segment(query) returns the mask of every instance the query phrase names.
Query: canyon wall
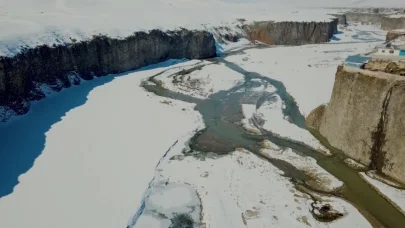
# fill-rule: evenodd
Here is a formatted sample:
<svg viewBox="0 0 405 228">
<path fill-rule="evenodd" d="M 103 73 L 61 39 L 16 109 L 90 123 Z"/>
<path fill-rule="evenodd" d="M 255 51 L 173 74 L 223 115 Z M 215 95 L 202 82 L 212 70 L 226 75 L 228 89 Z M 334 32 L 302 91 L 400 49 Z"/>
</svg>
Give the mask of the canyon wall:
<svg viewBox="0 0 405 228">
<path fill-rule="evenodd" d="M 98 36 L 88 41 L 50 47 L 42 46 L 26 50 L 13 57 L 0 57 L 0 106 L 10 109 L 19 115 L 29 111 L 30 101 L 44 98 L 45 96 L 40 89 L 41 85 L 45 84 L 55 91 L 80 83 L 80 78 L 87 80 L 100 76 L 134 70 L 147 65 L 156 63 L 170 59 L 199 59 L 213 57 L 217 54 L 213 34 L 203 31 L 196 31 L 182 30 L 170 32 L 164 32 L 157 30 L 153 30 L 148 33 L 142 32 L 137 32 L 133 35 L 124 39 L 116 39 L 105 36 Z"/>
<path fill-rule="evenodd" d="M 386 16 L 388 17 L 383 17 L 381 21 L 381 29 L 386 30 L 404 29 L 405 29 L 405 15 L 402 17 L 392 17 Z"/>
<path fill-rule="evenodd" d="M 338 20 L 338 24 L 345 25 L 347 24 L 347 19 L 346 14 L 329 14 L 332 16 L 336 17 Z"/>
<path fill-rule="evenodd" d="M 357 69 L 347 69 L 340 66 L 336 74 L 334 86 L 330 102 L 326 105 L 322 105 L 311 112 L 306 121 L 308 127 L 319 131 L 319 133 L 327 139 L 331 145 L 341 150 L 350 157 L 366 165 L 371 169 L 373 169 L 392 177 L 398 181 L 405 182 L 405 140 L 405 136 L 404 132 L 405 128 L 405 77 L 397 76 L 379 72 L 373 72 Z"/>
<path fill-rule="evenodd" d="M 362 22 L 376 24 L 380 24 L 383 16 L 382 14 L 370 13 L 351 12 L 346 12 L 348 13 L 345 13 L 347 21 L 358 22 Z"/>
<path fill-rule="evenodd" d="M 331 37 L 338 32 L 337 31 L 338 19 L 336 18 L 328 22 L 273 22 L 271 21 L 257 22 L 250 24 L 244 25 L 244 29 L 246 33 L 249 40 L 256 40 L 267 44 L 274 45 L 297 45 L 321 43 L 328 42 Z"/>
<path fill-rule="evenodd" d="M 184 29 L 179 31 L 165 32 L 158 30 L 153 30 L 148 33 L 142 32 L 137 32 L 133 35 L 122 39 L 117 39 L 104 36 L 95 36 L 90 41 L 74 42 L 66 45 L 42 46 L 25 50 L 13 57 L 0 57 L 0 120 L 6 120 L 7 116 L 15 114 L 20 115 L 29 111 L 30 101 L 42 99 L 46 96 L 43 92 L 44 86 L 56 92 L 75 84 L 80 84 L 81 79 L 90 80 L 94 77 L 103 76 L 137 69 L 141 67 L 170 59 L 202 59 L 216 56 L 215 40 L 212 33 L 205 31 L 192 31 Z M 337 31 L 338 18 L 335 18 L 328 22 L 259 22 L 244 26 L 240 28 L 241 32 L 246 34 L 230 34 L 226 33 L 223 39 L 233 42 L 244 36 L 251 40 L 257 40 L 268 44 L 279 45 L 296 45 L 320 43 L 327 42 Z"/>
</svg>

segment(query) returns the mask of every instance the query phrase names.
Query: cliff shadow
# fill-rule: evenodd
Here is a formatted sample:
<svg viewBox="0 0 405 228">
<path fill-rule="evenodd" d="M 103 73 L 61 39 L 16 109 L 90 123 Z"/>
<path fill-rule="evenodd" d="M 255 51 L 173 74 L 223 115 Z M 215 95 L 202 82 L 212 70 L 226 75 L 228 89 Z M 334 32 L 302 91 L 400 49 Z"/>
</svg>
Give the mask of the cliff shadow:
<svg viewBox="0 0 405 228">
<path fill-rule="evenodd" d="M 60 121 L 63 116 L 70 110 L 83 105 L 86 103 L 88 94 L 95 88 L 110 82 L 115 78 L 127 75 L 131 73 L 174 65 L 187 60 L 169 60 L 161 63 L 144 67 L 137 70 L 113 75 L 109 75 L 88 81 L 84 81 L 78 86 L 74 86 L 48 96 L 44 99 L 40 101 L 32 103 L 30 111 L 26 114 L 22 116 L 18 116 L 5 123 L 0 123 L 0 198 L 13 192 L 13 188 L 19 183 L 18 177 L 29 170 L 33 166 L 35 159 L 44 151 L 46 137 L 45 133 L 50 129 L 52 125 Z"/>
<path fill-rule="evenodd" d="M 223 47 L 220 43 L 216 41 L 215 43 L 216 51 L 216 55 L 219 56 L 223 56 L 224 52 L 224 48 Z"/>
<path fill-rule="evenodd" d="M 329 40 L 334 41 L 340 41 L 341 39 L 335 36 L 334 36 Z"/>
</svg>

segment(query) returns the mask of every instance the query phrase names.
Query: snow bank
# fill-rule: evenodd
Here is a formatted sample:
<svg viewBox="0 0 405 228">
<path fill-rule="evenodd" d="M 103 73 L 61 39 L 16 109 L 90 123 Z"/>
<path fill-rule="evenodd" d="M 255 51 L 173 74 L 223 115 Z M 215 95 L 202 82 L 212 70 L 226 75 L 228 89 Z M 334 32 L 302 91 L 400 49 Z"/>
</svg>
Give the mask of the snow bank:
<svg viewBox="0 0 405 228">
<path fill-rule="evenodd" d="M 155 79 L 163 82 L 162 86 L 172 91 L 181 93 L 198 98 L 205 99 L 210 95 L 218 92 L 222 90 L 226 90 L 240 83 L 244 76 L 226 67 L 222 63 L 216 64 L 206 61 L 200 61 L 196 60 L 190 62 L 194 63 L 192 66 L 185 68 L 169 71 L 155 78 Z M 181 75 L 181 70 L 188 70 L 194 67 L 202 67 L 198 69 L 186 75 Z"/>
<path fill-rule="evenodd" d="M 298 169 L 304 172 L 315 179 L 315 182 L 308 184 L 317 188 L 330 192 L 335 190 L 338 188 L 343 186 L 343 182 L 339 180 L 328 172 L 318 165 L 316 160 L 308 156 L 298 154 L 290 149 L 285 150 L 263 149 L 260 151 L 267 157 L 274 158 L 285 161 L 289 163 Z M 273 148 L 276 145 L 272 145 Z"/>
<path fill-rule="evenodd" d="M 405 14 L 396 14 L 394 15 L 387 16 L 390 18 L 405 18 Z"/>
<path fill-rule="evenodd" d="M 353 227 L 371 227 L 365 218 L 354 207 L 342 200 L 331 198 L 325 199 L 334 208 L 346 215 L 342 218 L 331 223 L 321 223 L 314 219 L 309 211 L 311 200 L 308 195 L 297 191 L 288 179 L 280 175 L 282 172 L 266 161 L 245 150 L 240 150 L 231 154 L 215 159 L 206 159 L 202 161 L 192 157 L 170 160 L 161 166 L 163 176 L 170 177 L 170 181 L 190 184 L 195 187 L 200 196 L 203 206 L 202 210 L 203 214 L 202 221 L 206 228 L 223 227 L 243 228 L 248 227 L 304 227 L 308 225 L 314 227 L 342 227 L 346 225 Z"/>
<path fill-rule="evenodd" d="M 152 70 L 140 71 L 116 78 L 111 82 L 93 89 L 88 96 L 85 104 L 71 110 L 46 133 L 46 141 L 44 150 L 30 170 L 19 177 L 20 184 L 15 187 L 13 193 L 0 199 L 0 227 L 14 228 L 31 227 L 99 227 L 126 227 L 128 220 L 136 211 L 140 204 L 147 186 L 155 174 L 156 163 L 176 140 L 203 126 L 201 117 L 194 109 L 194 104 L 173 101 L 170 105 L 162 103 L 165 99 L 147 93 L 139 86 L 142 80 L 165 69 L 161 68 Z M 40 102 L 48 102 L 47 98 Z"/>
<path fill-rule="evenodd" d="M 276 101 L 272 103 L 267 102 L 258 109 L 256 113 L 264 119 L 265 121 L 263 128 L 281 136 L 282 137 L 290 138 L 296 141 L 302 142 L 317 150 L 322 150 L 328 153 L 328 149 L 323 146 L 310 132 L 295 125 L 286 120 L 283 115 L 282 110 L 283 104 L 280 98 Z"/>
<path fill-rule="evenodd" d="M 365 169 L 368 168 L 364 165 L 350 158 L 346 158 L 344 161 L 345 163 L 354 169 Z"/>
<path fill-rule="evenodd" d="M 359 173 L 367 182 L 373 186 L 382 194 L 390 200 L 390 202 L 399 207 L 399 209 L 403 212 L 401 213 L 405 213 L 405 190 L 398 189 L 390 186 L 386 184 L 372 178 L 363 172 Z"/>
<path fill-rule="evenodd" d="M 253 49 L 245 50 L 243 54 L 226 57 L 226 60 L 237 64 L 241 67 L 248 71 L 256 72 L 269 77 L 283 82 L 288 91 L 294 98 L 298 104 L 300 110 L 304 115 L 308 115 L 312 110 L 321 104 L 329 102 L 333 87 L 334 81 L 334 77 L 338 65 L 342 63 L 347 56 L 350 55 L 371 51 L 377 43 L 338 43 L 334 44 L 308 45 L 296 47 L 280 47 L 264 49 Z"/>
</svg>

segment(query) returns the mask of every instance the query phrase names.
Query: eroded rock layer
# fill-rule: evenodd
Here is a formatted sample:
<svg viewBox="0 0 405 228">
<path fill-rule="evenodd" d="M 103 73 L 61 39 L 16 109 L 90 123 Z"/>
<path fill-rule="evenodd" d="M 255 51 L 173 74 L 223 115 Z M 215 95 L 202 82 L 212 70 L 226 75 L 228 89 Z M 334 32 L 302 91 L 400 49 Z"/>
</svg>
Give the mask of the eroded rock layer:
<svg viewBox="0 0 405 228">
<path fill-rule="evenodd" d="M 17 114 L 25 114 L 29 109 L 30 105 L 29 101 L 41 99 L 45 97 L 40 88 L 44 83 L 55 91 L 80 83 L 80 78 L 87 80 L 100 76 L 134 70 L 147 65 L 156 63 L 170 59 L 199 59 L 212 57 L 216 55 L 215 41 L 212 34 L 204 31 L 194 31 L 184 30 L 169 32 L 163 32 L 159 30 L 153 30 L 148 33 L 138 32 L 124 39 L 116 39 L 105 36 L 98 36 L 89 41 L 85 41 L 66 45 L 50 46 L 41 46 L 27 50 L 13 57 L 0 57 L 0 105 L 9 108 Z"/>
<path fill-rule="evenodd" d="M 373 169 L 392 177 L 402 182 L 405 182 L 405 140 L 405 119 L 403 113 L 405 113 L 405 77 L 387 74 L 379 72 L 369 72 L 362 70 L 348 70 L 342 67 L 339 67 L 335 77 L 335 81 L 332 96 L 328 105 L 319 107 L 311 112 L 307 119 L 307 123 L 308 127 L 318 130 L 320 134 L 326 138 L 331 145 L 341 150 L 349 156 Z"/>
<path fill-rule="evenodd" d="M 246 31 L 247 35 L 250 40 L 256 40 L 267 44 L 276 45 L 297 45 L 321 43 L 328 42 L 333 35 L 337 33 L 337 29 L 338 19 L 336 18 L 328 22 L 274 22 L 270 21 L 258 22 L 244 26 L 244 30 Z"/>
<path fill-rule="evenodd" d="M 383 16 L 382 14 L 374 13 L 370 13 L 352 12 L 349 12 L 345 13 L 347 21 L 356 22 L 360 22 L 376 24 L 380 24 Z"/>
<path fill-rule="evenodd" d="M 386 16 L 388 17 L 383 17 L 381 21 L 381 29 L 386 30 L 392 30 L 401 29 L 405 29 L 405 15 L 402 17 L 392 17 Z"/>
</svg>

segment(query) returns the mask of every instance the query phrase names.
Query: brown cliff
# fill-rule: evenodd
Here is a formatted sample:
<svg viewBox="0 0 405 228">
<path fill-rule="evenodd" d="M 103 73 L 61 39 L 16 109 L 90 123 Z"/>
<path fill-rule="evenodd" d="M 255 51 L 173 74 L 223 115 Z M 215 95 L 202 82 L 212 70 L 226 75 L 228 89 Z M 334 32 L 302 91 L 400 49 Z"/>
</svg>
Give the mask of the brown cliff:
<svg viewBox="0 0 405 228">
<path fill-rule="evenodd" d="M 335 18 L 328 22 L 275 22 L 269 21 L 257 22 L 250 24 L 244 25 L 244 29 L 246 33 L 249 40 L 256 40 L 267 44 L 274 45 L 297 45 L 321 43 L 328 42 L 331 37 L 337 33 L 338 18 Z"/>
<path fill-rule="evenodd" d="M 405 182 L 405 138 L 405 120 L 404 116 L 405 110 L 405 77 L 378 72 L 371 72 L 363 70 L 350 69 L 339 67 L 335 77 L 335 82 L 331 99 L 327 105 L 319 107 L 311 112 L 307 119 L 307 123 L 308 127 L 318 130 L 320 134 L 326 138 L 331 145 L 341 150 L 350 157 L 366 165 L 371 169 L 376 170 L 402 182 Z"/>
</svg>

